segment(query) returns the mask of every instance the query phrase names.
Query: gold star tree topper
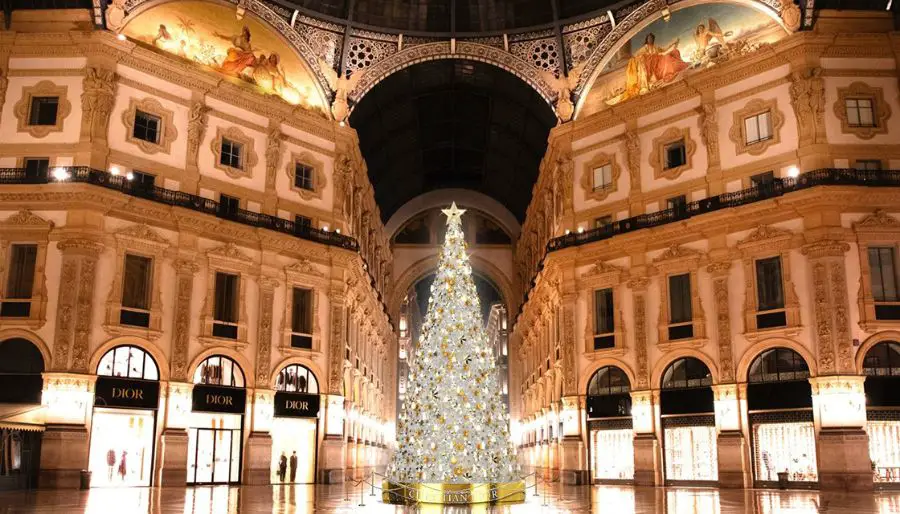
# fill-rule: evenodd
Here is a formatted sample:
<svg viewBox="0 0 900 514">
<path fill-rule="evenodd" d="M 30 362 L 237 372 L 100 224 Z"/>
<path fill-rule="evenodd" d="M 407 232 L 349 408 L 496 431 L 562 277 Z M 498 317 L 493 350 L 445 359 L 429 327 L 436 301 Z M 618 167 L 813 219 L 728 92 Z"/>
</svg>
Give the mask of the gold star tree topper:
<svg viewBox="0 0 900 514">
<path fill-rule="evenodd" d="M 448 217 L 447 221 L 448 225 L 456 221 L 461 221 L 461 216 L 467 211 L 464 209 L 459 209 L 454 201 L 449 209 L 442 209 L 442 213 Z"/>
</svg>

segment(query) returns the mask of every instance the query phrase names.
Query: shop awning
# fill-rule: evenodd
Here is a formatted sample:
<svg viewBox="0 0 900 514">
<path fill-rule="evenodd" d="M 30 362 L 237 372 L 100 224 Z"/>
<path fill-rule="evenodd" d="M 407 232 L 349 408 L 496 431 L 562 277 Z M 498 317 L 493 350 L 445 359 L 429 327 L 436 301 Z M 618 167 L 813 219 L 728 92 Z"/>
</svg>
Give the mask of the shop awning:
<svg viewBox="0 0 900 514">
<path fill-rule="evenodd" d="M 44 407 L 39 404 L 0 404 L 0 428 L 13 429 L 31 431 L 44 431 Z"/>
</svg>

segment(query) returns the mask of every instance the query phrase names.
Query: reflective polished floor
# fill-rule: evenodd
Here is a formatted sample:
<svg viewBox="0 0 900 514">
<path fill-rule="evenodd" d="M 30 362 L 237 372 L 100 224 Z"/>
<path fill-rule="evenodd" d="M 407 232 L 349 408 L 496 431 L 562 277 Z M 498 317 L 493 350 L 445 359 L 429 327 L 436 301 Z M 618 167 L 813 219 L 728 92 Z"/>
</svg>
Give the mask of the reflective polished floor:
<svg viewBox="0 0 900 514">
<path fill-rule="evenodd" d="M 545 489 L 542 485 L 537 496 L 529 489 L 526 503 L 510 507 L 480 508 L 442 507 L 398 507 L 382 504 L 379 496 L 372 496 L 371 487 L 315 486 L 227 486 L 151 489 L 143 488 L 76 491 L 0 492 L 0 514 L 22 513 L 87 514 L 217 514 L 250 513 L 294 514 L 319 512 L 328 513 L 439 513 L 454 514 L 488 512 L 517 514 L 522 513 L 596 513 L 627 514 L 633 513 L 668 514 L 900 514 L 900 492 L 877 492 L 873 494 L 852 494 L 805 491 L 734 490 L 620 487 L 616 486 L 562 486 L 554 484 Z"/>
</svg>

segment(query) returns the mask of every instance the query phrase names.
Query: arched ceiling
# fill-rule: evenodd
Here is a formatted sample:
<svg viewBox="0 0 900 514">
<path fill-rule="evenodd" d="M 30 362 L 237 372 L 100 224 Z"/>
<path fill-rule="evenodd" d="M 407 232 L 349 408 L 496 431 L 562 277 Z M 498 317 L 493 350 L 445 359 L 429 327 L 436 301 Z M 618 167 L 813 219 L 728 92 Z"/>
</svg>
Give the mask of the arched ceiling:
<svg viewBox="0 0 900 514">
<path fill-rule="evenodd" d="M 350 117 L 350 124 L 358 131 L 361 147 L 384 221 L 388 220 L 394 212 L 411 199 L 423 193 L 444 188 L 458 188 L 478 191 L 499 201 L 521 221 L 524 216 L 546 147 L 549 131 L 557 122 L 550 106 L 530 86 L 506 71 L 485 63 L 454 59 L 427 61 L 401 70 L 385 78 L 360 101 Z"/>
<path fill-rule="evenodd" d="M 554 22 L 554 0 L 280 0 L 283 5 L 296 7 L 335 19 L 349 20 L 362 25 L 407 32 L 454 33 L 495 32 L 550 25 Z M 579 17 L 605 9 L 621 0 L 556 0 L 558 4 L 557 10 L 559 19 Z"/>
</svg>

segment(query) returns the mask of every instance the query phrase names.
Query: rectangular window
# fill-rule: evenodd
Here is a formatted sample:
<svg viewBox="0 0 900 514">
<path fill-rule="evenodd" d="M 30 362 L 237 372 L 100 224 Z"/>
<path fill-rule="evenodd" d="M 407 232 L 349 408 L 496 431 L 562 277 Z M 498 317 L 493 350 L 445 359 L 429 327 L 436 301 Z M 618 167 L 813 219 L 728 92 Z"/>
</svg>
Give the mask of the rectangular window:
<svg viewBox="0 0 900 514">
<path fill-rule="evenodd" d="M 239 169 L 243 169 L 243 164 L 242 155 L 243 145 L 239 143 L 223 137 L 221 144 L 220 159 L 220 164 L 229 167 Z"/>
<path fill-rule="evenodd" d="M 745 131 L 745 144 L 750 145 L 758 143 L 772 138 L 771 124 L 771 115 L 770 111 L 766 111 L 749 117 L 744 119 Z"/>
<path fill-rule="evenodd" d="M 294 183 L 295 187 L 311 191 L 314 191 L 314 168 L 308 165 L 300 163 L 295 163 L 295 172 Z"/>
<path fill-rule="evenodd" d="M 875 127 L 875 119 L 874 104 L 872 98 L 846 98 L 846 113 L 849 127 Z"/>
<path fill-rule="evenodd" d="M 613 292 L 612 288 L 594 290 L 594 304 L 595 334 L 608 334 L 614 332 L 613 296 Z"/>
<path fill-rule="evenodd" d="M 773 170 L 767 172 L 751 176 L 750 179 L 752 187 L 756 187 L 767 186 L 773 184 L 775 179 Z"/>
<path fill-rule="evenodd" d="M 877 302 L 900 302 L 900 291 L 898 291 L 898 280 L 895 259 L 894 247 L 870 247 L 868 250 L 871 275 L 871 283 L 873 299 Z"/>
<path fill-rule="evenodd" d="M 593 170 L 593 189 L 595 190 L 602 189 L 611 185 L 612 183 L 612 166 L 610 162 L 601 166 L 595 167 Z"/>
<path fill-rule="evenodd" d="M 684 210 L 687 204 L 685 195 L 680 195 L 675 197 L 667 199 L 666 204 L 666 209 Z"/>
<path fill-rule="evenodd" d="M 293 287 L 292 292 L 291 341 L 291 346 L 297 348 L 312 348 L 312 334 L 313 324 L 312 319 L 313 313 L 312 290 L 303 288 Z"/>
<path fill-rule="evenodd" d="M 594 222 L 594 228 L 601 228 L 607 225 L 612 223 L 612 215 L 609 215 L 596 218 Z"/>
<path fill-rule="evenodd" d="M 669 144 L 665 146 L 664 151 L 665 160 L 664 167 L 666 169 L 672 169 L 686 164 L 686 153 L 684 140 L 683 139 Z"/>
<path fill-rule="evenodd" d="M 120 312 L 120 324 L 144 327 L 150 327 L 150 315 L 149 311 L 150 305 L 152 262 L 151 258 L 136 255 L 126 254 L 124 265 L 122 297 L 122 308 Z"/>
<path fill-rule="evenodd" d="M 220 194 L 219 204 L 219 208 L 221 212 L 229 214 L 233 214 L 237 212 L 239 208 L 239 199 L 225 194 Z"/>
<path fill-rule="evenodd" d="M 215 275 L 215 291 L 214 320 L 229 323 L 236 323 L 238 319 L 238 299 L 239 277 L 240 276 L 228 273 L 218 272 Z"/>
<path fill-rule="evenodd" d="M 37 158 L 31 157 L 24 159 L 24 166 L 26 177 L 35 178 L 42 177 L 46 177 L 49 169 L 49 158 Z"/>
<path fill-rule="evenodd" d="M 138 139 L 156 144 L 159 144 L 159 134 L 161 121 L 160 117 L 138 110 L 135 113 L 135 117 L 133 129 L 133 137 Z"/>
<path fill-rule="evenodd" d="M 864 160 L 857 160 L 855 164 L 854 168 L 858 170 L 875 171 L 882 169 L 882 162 L 879 160 L 873 160 L 868 159 Z"/>
<path fill-rule="evenodd" d="M 687 323 L 692 321 L 691 285 L 691 279 L 689 273 L 678 275 L 669 276 L 669 296 L 670 324 L 683 323 Z"/>
<path fill-rule="evenodd" d="M 308 228 L 312 226 L 312 222 L 311 218 L 305 216 L 299 215 L 295 215 L 295 228 L 299 229 Z"/>
<path fill-rule="evenodd" d="M 131 182 L 136 186 L 143 188 L 151 188 L 155 186 L 155 175 L 152 174 L 134 170 L 132 173 L 132 177 Z"/>
<path fill-rule="evenodd" d="M 777 256 L 769 258 L 756 260 L 756 275 L 758 306 L 758 311 L 769 311 L 784 308 L 784 301 L 781 262 L 781 258 Z"/>
<path fill-rule="evenodd" d="M 35 271 L 37 254 L 37 245 L 33 244 L 13 244 L 10 248 L 10 259 L 6 290 L 6 299 L 28 299 L 32 298 Z"/>
<path fill-rule="evenodd" d="M 59 101 L 59 97 L 32 97 L 31 102 L 29 120 L 29 125 L 36 126 L 51 126 L 56 125 L 57 121 Z"/>
<path fill-rule="evenodd" d="M 122 306 L 135 309 L 148 310 L 151 284 L 152 259 L 148 257 L 126 254 L 124 266 Z"/>
</svg>

